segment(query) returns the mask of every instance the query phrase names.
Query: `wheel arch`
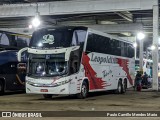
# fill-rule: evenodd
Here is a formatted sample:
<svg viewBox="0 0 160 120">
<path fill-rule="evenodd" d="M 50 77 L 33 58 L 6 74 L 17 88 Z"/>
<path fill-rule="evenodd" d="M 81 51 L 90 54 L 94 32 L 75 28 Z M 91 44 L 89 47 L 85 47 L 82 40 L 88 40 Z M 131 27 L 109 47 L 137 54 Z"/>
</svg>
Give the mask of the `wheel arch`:
<svg viewBox="0 0 160 120">
<path fill-rule="evenodd" d="M 80 93 L 77 94 L 77 98 L 83 99 L 87 97 L 88 96 L 89 88 L 89 80 L 85 78 L 84 78 L 81 83 L 80 89 Z M 87 89 L 85 89 L 85 87 L 86 85 Z M 82 85 L 84 84 L 85 86 Z M 82 87 L 83 87 L 83 88 L 82 89 Z"/>
<path fill-rule="evenodd" d="M 121 78 L 119 78 L 118 83 L 119 81 L 123 82 L 123 79 Z"/>
</svg>

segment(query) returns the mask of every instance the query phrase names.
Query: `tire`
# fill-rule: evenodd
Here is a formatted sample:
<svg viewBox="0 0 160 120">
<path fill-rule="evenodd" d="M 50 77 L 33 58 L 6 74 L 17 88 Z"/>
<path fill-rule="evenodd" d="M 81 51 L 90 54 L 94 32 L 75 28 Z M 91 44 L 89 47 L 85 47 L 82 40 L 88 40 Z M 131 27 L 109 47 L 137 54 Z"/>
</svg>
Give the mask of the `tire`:
<svg viewBox="0 0 160 120">
<path fill-rule="evenodd" d="M 0 95 L 3 95 L 4 93 L 4 84 L 1 80 L 0 82 Z"/>
<path fill-rule="evenodd" d="M 89 86 L 88 85 L 84 80 L 81 87 L 81 93 L 77 94 L 77 98 L 82 99 L 86 98 L 88 96 Z"/>
<path fill-rule="evenodd" d="M 118 94 L 122 94 L 123 88 L 122 82 L 123 81 L 119 80 L 116 92 Z"/>
<path fill-rule="evenodd" d="M 124 80 L 122 91 L 122 93 L 126 93 L 127 87 L 127 82 L 128 81 Z"/>
<path fill-rule="evenodd" d="M 43 97 L 46 99 L 52 99 L 52 96 L 54 95 L 50 94 L 43 94 Z"/>
</svg>

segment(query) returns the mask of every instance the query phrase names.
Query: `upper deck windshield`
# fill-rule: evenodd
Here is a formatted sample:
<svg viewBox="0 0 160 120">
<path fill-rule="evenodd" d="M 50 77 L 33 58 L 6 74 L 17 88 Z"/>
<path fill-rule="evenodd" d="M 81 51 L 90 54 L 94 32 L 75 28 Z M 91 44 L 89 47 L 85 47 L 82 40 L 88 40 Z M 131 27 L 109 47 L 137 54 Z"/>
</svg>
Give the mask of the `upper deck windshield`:
<svg viewBox="0 0 160 120">
<path fill-rule="evenodd" d="M 60 29 L 41 29 L 35 32 L 34 33 L 31 39 L 30 45 L 28 45 L 32 48 L 39 48 L 50 49 L 55 48 L 53 49 L 60 48 L 64 48 L 73 46 L 77 46 L 79 45 L 83 46 L 85 40 L 86 34 L 86 30 L 80 29 L 76 29 L 60 28 L 62 29 L 58 28 Z"/>
</svg>

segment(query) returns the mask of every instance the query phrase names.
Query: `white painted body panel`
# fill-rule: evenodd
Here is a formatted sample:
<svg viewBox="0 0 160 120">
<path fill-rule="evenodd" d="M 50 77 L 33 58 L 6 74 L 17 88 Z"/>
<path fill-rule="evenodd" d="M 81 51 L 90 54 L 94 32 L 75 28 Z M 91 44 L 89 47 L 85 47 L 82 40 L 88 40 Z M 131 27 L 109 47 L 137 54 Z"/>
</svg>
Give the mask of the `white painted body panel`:
<svg viewBox="0 0 160 120">
<path fill-rule="evenodd" d="M 127 66 L 129 70 L 130 77 L 134 80 L 134 72 L 135 74 L 134 67 L 134 61 L 135 60 L 126 58 L 115 56 L 98 53 L 91 53 L 86 56 L 88 56 L 90 60 L 89 63 L 92 69 L 96 74 L 93 79 L 97 80 L 93 82 L 94 81 L 87 77 L 86 74 L 88 71 L 90 75 L 91 74 L 92 74 L 90 69 L 89 71 L 85 70 L 85 66 L 82 64 L 81 64 L 79 72 L 69 76 L 63 77 L 61 75 L 61 77 L 57 79 L 57 77 L 35 78 L 26 77 L 26 93 L 46 94 L 76 94 L 81 92 L 81 90 L 80 89 L 83 81 L 86 77 L 89 81 L 89 92 L 104 91 L 109 90 L 113 90 L 117 89 L 117 87 L 119 79 L 122 79 L 122 82 L 126 77 L 127 81 L 127 86 L 128 88 L 132 86 L 133 84 L 130 83 L 127 77 L 127 73 L 125 72 L 123 67 L 118 64 L 118 59 L 128 60 L 127 65 Z M 115 60 L 115 63 L 101 62 L 97 60 L 96 62 L 95 57 L 96 55 L 98 59 L 99 58 L 111 58 Z M 101 78 L 103 85 L 100 85 L 97 87 L 92 84 L 98 84 L 98 83 Z M 42 89 L 46 89 L 49 91 L 47 92 L 41 92 Z M 54 86 L 55 84 L 59 84 L 58 86 Z M 82 62 L 84 57 L 83 55 Z M 40 85 L 38 86 L 35 85 Z"/>
</svg>

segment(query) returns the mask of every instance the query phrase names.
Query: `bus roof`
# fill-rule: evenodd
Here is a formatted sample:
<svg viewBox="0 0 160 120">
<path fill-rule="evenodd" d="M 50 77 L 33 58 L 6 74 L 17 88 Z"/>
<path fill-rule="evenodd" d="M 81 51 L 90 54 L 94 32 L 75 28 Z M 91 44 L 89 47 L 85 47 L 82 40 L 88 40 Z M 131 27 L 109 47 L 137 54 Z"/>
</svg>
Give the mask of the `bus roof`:
<svg viewBox="0 0 160 120">
<path fill-rule="evenodd" d="M 58 29 L 56 30 L 67 29 L 77 30 L 75 29 L 87 30 L 88 28 L 89 27 L 79 26 L 54 26 L 56 27 L 51 27 L 41 28 L 36 31 L 45 30 L 51 30 Z"/>
<path fill-rule="evenodd" d="M 96 33 L 103 36 L 108 37 L 112 39 L 117 39 L 115 40 L 123 41 L 127 43 L 132 43 L 130 44 L 134 43 L 126 40 L 125 40 L 113 35 L 105 33 L 101 31 L 95 30 L 91 28 L 83 26 L 54 26 L 56 27 L 51 27 L 41 28 L 36 31 L 47 30 L 55 30 L 53 29 L 62 30 L 66 29 L 77 30 L 87 30 L 85 31 L 89 30 L 87 31 L 92 32 L 96 34 Z"/>
</svg>

